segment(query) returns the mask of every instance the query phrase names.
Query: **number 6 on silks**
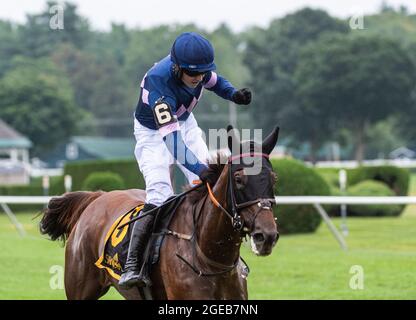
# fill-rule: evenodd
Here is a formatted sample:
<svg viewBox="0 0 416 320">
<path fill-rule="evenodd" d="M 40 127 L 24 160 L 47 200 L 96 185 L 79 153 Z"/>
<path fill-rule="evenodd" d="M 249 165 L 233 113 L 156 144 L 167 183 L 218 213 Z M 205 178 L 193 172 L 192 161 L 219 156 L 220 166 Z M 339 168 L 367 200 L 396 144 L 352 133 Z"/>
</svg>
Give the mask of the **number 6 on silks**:
<svg viewBox="0 0 416 320">
<path fill-rule="evenodd" d="M 172 115 L 172 112 L 170 107 L 167 103 L 163 102 L 159 102 L 161 103 L 156 104 L 154 108 L 154 111 L 155 119 L 157 123 L 158 127 L 160 127 L 166 125 L 170 123 L 176 122 L 176 118 Z"/>
</svg>

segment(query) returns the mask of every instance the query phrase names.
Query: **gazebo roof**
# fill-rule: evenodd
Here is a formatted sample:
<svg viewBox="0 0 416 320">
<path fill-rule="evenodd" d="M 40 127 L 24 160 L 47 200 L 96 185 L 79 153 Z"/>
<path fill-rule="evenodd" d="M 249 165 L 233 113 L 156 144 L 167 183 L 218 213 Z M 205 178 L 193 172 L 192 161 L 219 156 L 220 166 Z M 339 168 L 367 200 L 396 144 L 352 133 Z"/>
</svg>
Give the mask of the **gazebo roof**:
<svg viewBox="0 0 416 320">
<path fill-rule="evenodd" d="M 27 138 L 18 132 L 7 124 L 1 119 L 0 120 L 0 149 L 12 148 L 27 149 L 31 147 L 32 146 L 32 142 Z"/>
<path fill-rule="evenodd" d="M 136 143 L 135 138 L 118 138 L 100 137 L 80 136 L 72 137 L 71 141 L 74 142 L 87 153 L 92 156 L 101 159 L 131 158 L 135 157 L 134 156 L 134 150 Z"/>
</svg>

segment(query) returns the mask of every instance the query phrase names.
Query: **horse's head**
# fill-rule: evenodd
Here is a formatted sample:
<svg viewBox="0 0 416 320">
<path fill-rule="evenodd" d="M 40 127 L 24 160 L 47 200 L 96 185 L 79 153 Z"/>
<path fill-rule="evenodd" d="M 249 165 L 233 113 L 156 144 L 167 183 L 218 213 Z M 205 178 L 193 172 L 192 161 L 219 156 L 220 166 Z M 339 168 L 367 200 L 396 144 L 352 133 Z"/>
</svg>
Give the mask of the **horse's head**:
<svg viewBox="0 0 416 320">
<path fill-rule="evenodd" d="M 241 219 L 243 230 L 250 235 L 251 247 L 255 254 L 263 256 L 270 254 L 279 237 L 273 214 L 272 207 L 274 203 L 274 195 L 273 188 L 276 181 L 276 177 L 269 159 L 269 155 L 277 143 L 279 128 L 277 127 L 265 138 L 261 145 L 253 141 L 240 142 L 235 130 L 230 126 L 228 128 L 228 146 L 231 151 L 231 156 L 229 160 L 229 196 L 230 198 L 228 202 Z"/>
</svg>

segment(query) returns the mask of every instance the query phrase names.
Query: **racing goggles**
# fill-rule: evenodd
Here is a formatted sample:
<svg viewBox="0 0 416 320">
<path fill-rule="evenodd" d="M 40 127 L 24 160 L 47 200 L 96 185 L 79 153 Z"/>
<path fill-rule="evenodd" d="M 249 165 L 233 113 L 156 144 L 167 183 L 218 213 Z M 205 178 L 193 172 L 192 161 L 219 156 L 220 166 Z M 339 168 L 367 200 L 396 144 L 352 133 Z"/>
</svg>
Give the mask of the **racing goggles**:
<svg viewBox="0 0 416 320">
<path fill-rule="evenodd" d="M 202 71 L 204 72 L 194 70 L 182 69 L 185 74 L 191 77 L 195 77 L 200 75 L 204 75 L 208 72 L 206 71 Z"/>
</svg>

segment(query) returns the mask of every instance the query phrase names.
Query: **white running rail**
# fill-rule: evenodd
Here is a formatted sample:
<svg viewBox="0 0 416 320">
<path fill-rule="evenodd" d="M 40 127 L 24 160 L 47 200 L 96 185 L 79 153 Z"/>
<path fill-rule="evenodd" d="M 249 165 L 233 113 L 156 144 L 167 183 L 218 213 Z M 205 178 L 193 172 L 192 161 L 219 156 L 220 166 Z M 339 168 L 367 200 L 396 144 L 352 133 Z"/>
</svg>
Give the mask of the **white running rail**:
<svg viewBox="0 0 416 320">
<path fill-rule="evenodd" d="M 400 204 L 404 205 L 411 204 L 416 204 L 416 197 L 414 196 L 373 197 L 368 197 L 332 196 L 277 196 L 275 197 L 277 205 L 313 205 L 317 211 L 321 216 L 339 243 L 342 249 L 347 250 L 347 245 L 343 236 L 332 222 L 330 218 L 322 206 L 326 204 L 341 205 L 367 205 L 376 204 L 383 205 Z M 52 197 L 48 196 L 0 196 L 0 205 L 18 230 L 21 235 L 25 235 L 24 229 L 8 206 L 8 204 L 47 204 Z"/>
</svg>

